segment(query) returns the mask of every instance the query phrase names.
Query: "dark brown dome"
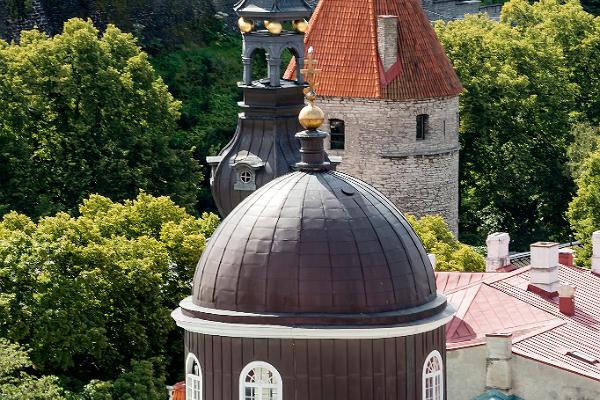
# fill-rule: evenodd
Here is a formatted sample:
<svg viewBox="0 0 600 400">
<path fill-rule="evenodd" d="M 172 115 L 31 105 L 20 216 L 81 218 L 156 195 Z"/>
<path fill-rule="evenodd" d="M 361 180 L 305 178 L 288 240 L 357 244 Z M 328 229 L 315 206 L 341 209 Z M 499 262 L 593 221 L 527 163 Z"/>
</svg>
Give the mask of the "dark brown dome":
<svg viewBox="0 0 600 400">
<path fill-rule="evenodd" d="M 272 181 L 244 200 L 221 224 L 210 240 L 198 264 L 193 285 L 192 301 L 201 312 L 191 313 L 205 318 L 219 309 L 246 313 L 275 314 L 289 317 L 278 320 L 301 324 L 307 316 L 326 318 L 330 324 L 343 320 L 350 324 L 359 316 L 382 324 L 418 319 L 437 313 L 445 308 L 445 298 L 437 296 L 433 269 L 421 242 L 402 214 L 380 193 L 362 181 L 338 172 L 295 172 Z M 231 317 L 240 313 L 226 313 Z"/>
</svg>

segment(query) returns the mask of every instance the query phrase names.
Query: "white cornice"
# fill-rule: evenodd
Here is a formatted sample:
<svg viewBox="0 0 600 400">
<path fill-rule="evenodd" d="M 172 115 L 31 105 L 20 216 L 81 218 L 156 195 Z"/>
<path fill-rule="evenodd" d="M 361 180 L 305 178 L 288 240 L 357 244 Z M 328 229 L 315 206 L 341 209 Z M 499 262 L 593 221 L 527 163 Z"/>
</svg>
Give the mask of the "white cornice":
<svg viewBox="0 0 600 400">
<path fill-rule="evenodd" d="M 377 339 L 407 336 L 428 332 L 448 323 L 452 319 L 455 310 L 449 303 L 444 311 L 432 317 L 401 325 L 388 326 L 340 327 L 333 326 L 319 327 L 302 327 L 271 325 L 248 324 L 216 322 L 188 316 L 183 314 L 181 307 L 174 310 L 171 315 L 179 327 L 191 332 L 217 336 L 243 338 L 266 338 L 289 339 Z"/>
</svg>

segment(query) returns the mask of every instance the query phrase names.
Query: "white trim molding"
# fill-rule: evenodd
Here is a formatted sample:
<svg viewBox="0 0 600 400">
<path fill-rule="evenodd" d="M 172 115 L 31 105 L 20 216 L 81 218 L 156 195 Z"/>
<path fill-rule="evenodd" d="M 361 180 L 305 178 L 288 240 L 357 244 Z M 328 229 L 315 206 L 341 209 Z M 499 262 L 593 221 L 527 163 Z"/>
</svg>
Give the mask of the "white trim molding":
<svg viewBox="0 0 600 400">
<path fill-rule="evenodd" d="M 253 387 L 259 389 L 276 389 L 275 398 L 262 398 L 263 390 L 259 390 L 259 397 L 252 400 L 282 400 L 283 398 L 282 392 L 283 386 L 282 377 L 275 367 L 268 363 L 263 361 L 253 361 L 246 365 L 240 373 L 239 384 L 239 400 L 247 400 L 245 389 L 248 387 Z M 245 381 L 247 376 L 253 369 L 265 369 L 272 375 L 272 379 L 276 382 L 264 383 L 266 382 L 260 382 L 250 383 Z"/>
<path fill-rule="evenodd" d="M 347 327 L 329 326 L 307 327 L 235 323 L 216 322 L 184 315 L 181 308 L 176 309 L 170 314 L 178 326 L 189 332 L 199 333 L 216 336 L 243 338 L 270 338 L 293 339 L 376 339 L 409 336 L 432 331 L 448 323 L 453 317 L 455 310 L 449 303 L 445 310 L 431 317 L 405 324 L 390 326 L 379 326 Z"/>
</svg>

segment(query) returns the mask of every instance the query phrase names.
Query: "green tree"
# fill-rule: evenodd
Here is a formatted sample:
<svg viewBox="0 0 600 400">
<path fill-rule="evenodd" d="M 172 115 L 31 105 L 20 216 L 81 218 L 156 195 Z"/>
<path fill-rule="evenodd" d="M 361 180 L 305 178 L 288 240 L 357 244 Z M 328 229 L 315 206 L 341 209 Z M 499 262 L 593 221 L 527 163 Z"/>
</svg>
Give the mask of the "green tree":
<svg viewBox="0 0 600 400">
<path fill-rule="evenodd" d="M 0 397 L 4 400 L 65 400 L 64 392 L 58 383 L 58 379 L 53 376 L 44 376 L 40 378 L 30 375 L 26 370 L 31 369 L 32 365 L 27 353 L 23 348 L 4 339 L 0 338 Z"/>
<path fill-rule="evenodd" d="M 435 254 L 436 258 L 436 270 L 443 271 L 481 272 L 485 270 L 485 259 L 475 249 L 470 246 L 460 243 L 454 236 L 441 216 L 425 216 L 419 219 L 411 215 L 407 215 L 407 219 L 420 238 L 427 252 Z"/>
<path fill-rule="evenodd" d="M 577 264 L 589 267 L 592 254 L 592 233 L 600 228 L 600 150 L 596 150 L 588 155 L 581 168 L 579 176 L 577 180 L 577 193 L 570 204 L 567 215 L 572 228 L 575 234 L 575 238 L 583 244 L 583 248 L 577 251 Z"/>
<path fill-rule="evenodd" d="M 102 381 L 94 380 L 85 386 L 82 392 L 74 396 L 76 400 L 164 400 L 166 397 L 166 388 L 164 376 L 164 372 L 160 367 L 163 361 L 159 358 L 150 360 L 138 361 L 132 360 L 130 369 L 123 372 L 115 381 Z"/>
<path fill-rule="evenodd" d="M 562 49 L 553 38 L 537 30 L 524 30 L 505 22 L 498 23 L 481 16 L 467 16 L 464 20 L 437 24 L 436 31 L 461 79 L 465 88 L 460 105 L 461 118 L 460 137 L 462 149 L 460 162 L 461 206 L 461 238 L 468 243 L 481 243 L 489 231 L 508 231 L 518 248 L 526 248 L 532 241 L 564 238 L 569 230 L 564 215 L 572 190 L 572 181 L 566 168 L 566 147 L 570 134 L 571 113 L 574 109 L 579 87 L 571 81 L 572 71 L 567 65 Z"/>
<path fill-rule="evenodd" d="M 167 365 L 179 365 L 182 342 L 169 313 L 181 299 L 188 295 L 195 265 L 205 245 L 205 239 L 210 236 L 218 223 L 218 218 L 211 213 L 197 219 L 165 197 L 156 198 L 142 193 L 135 200 L 117 204 L 104 197 L 93 195 L 82 204 L 77 219 L 62 212 L 53 217 L 44 217 L 36 224 L 26 216 L 12 212 L 3 217 L 0 226 L 0 336 L 27 345 L 31 350 L 31 357 L 39 371 L 66 377 L 72 381 L 86 383 L 91 379 L 110 380 L 117 378 L 117 374 L 128 369 L 132 360 L 146 360 L 164 355 Z"/>
<path fill-rule="evenodd" d="M 567 148 L 568 162 L 568 166 L 571 174 L 574 179 L 578 178 L 584 165 L 585 159 L 593 152 L 599 148 L 600 140 L 600 123 L 597 127 L 588 123 L 578 123 L 573 125 L 572 132 L 573 139 Z"/>
<path fill-rule="evenodd" d="M 170 194 L 178 204 L 190 207 L 196 204 L 197 184 L 202 178 L 191 151 L 180 146 L 175 137 L 180 103 L 174 100 L 167 87 L 155 72 L 133 37 L 110 25 L 101 37 L 91 22 L 74 19 L 66 23 L 62 34 L 49 38 L 36 31 L 22 32 L 20 44 L 9 44 L 0 41 L 0 163 L 0 215 L 12 210 L 23 212 L 34 218 L 63 210 L 74 211 L 81 200 L 91 193 L 99 193 L 116 200 L 132 198 L 140 188 L 157 195 Z"/>
<path fill-rule="evenodd" d="M 573 110 L 584 115 L 590 121 L 594 123 L 600 123 L 600 19 L 586 12 L 578 0 L 543 0 L 532 2 L 525 0 L 512 0 L 504 6 L 501 19 L 502 23 L 510 26 L 521 35 L 538 36 L 549 38 L 560 47 L 565 58 L 565 65 L 569 72 L 570 81 L 578 86 L 576 105 Z"/>
</svg>

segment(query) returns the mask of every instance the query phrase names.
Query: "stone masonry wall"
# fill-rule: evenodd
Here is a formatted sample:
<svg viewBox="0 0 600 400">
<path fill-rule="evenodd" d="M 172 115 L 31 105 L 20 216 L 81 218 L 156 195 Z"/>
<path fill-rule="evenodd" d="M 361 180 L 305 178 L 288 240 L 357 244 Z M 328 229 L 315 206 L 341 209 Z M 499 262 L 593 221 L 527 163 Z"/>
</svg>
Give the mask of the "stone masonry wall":
<svg viewBox="0 0 600 400">
<path fill-rule="evenodd" d="M 420 216 L 434 214 L 442 215 L 454 233 L 458 232 L 458 153 L 459 149 L 458 134 L 458 97 L 404 102 L 377 100 L 337 98 L 321 98 L 318 103 L 325 113 L 326 121 L 322 130 L 329 131 L 328 119 L 339 119 L 345 121 L 345 150 L 327 150 L 332 155 L 338 155 L 344 157 L 337 171 L 350 174 L 374 186 L 390 199 L 401 211 Z M 416 116 L 420 114 L 429 114 L 428 129 L 424 140 L 416 140 Z M 330 149 L 329 138 L 325 148 Z"/>
</svg>

